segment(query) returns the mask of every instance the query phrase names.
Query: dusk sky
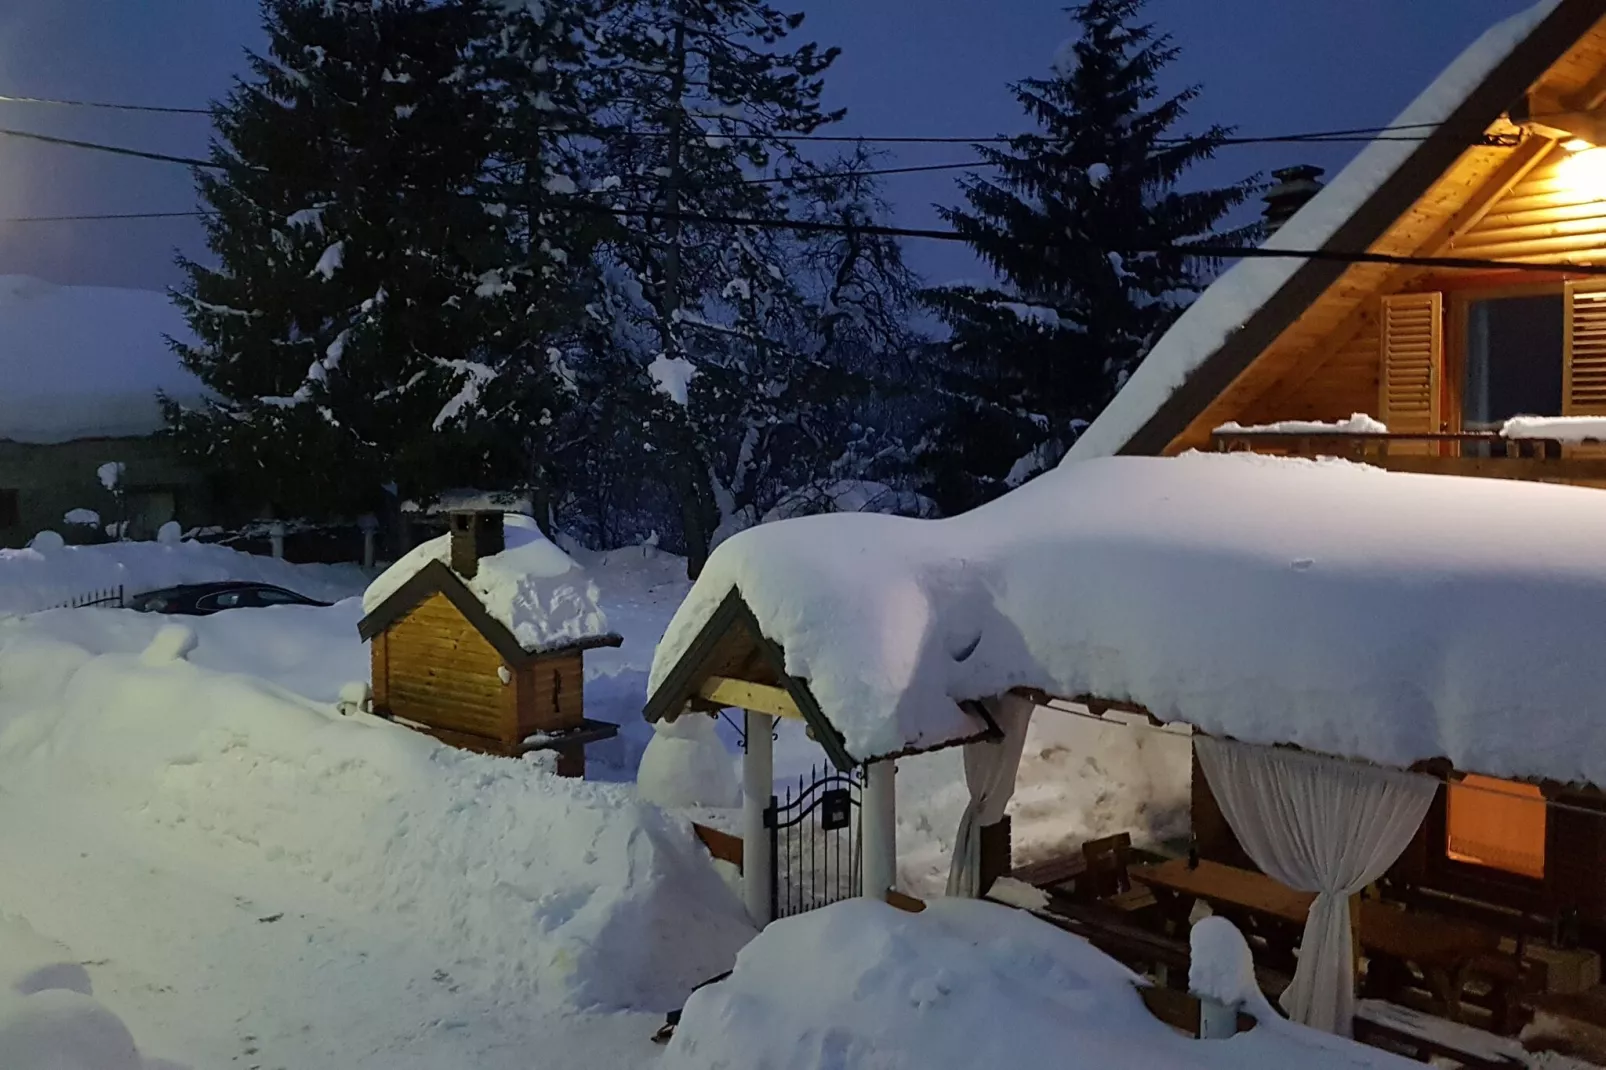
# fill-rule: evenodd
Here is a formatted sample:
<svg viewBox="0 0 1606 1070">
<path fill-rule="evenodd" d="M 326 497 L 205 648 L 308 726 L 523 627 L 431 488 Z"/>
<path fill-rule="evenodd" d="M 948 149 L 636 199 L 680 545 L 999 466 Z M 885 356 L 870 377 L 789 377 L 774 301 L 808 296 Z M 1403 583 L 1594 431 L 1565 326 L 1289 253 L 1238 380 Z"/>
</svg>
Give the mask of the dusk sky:
<svg viewBox="0 0 1606 1070">
<path fill-rule="evenodd" d="M 1191 121 L 1233 123 L 1245 134 L 1268 134 L 1386 124 L 1457 52 L 1493 23 L 1528 6 L 1518 0 L 1151 0 L 1150 15 L 1184 51 L 1172 74 L 1175 86 L 1197 81 L 1205 88 Z M 1024 122 L 1006 87 L 1013 80 L 1043 73 L 1070 28 L 1062 0 L 796 0 L 809 17 L 803 32 L 845 50 L 830 78 L 831 101 L 850 110 L 841 130 L 851 134 L 977 136 L 1018 131 Z M 0 7 L 0 94 L 99 99 L 176 106 L 202 105 L 225 92 L 247 49 L 260 43 L 255 0 L 6 0 Z M 185 210 L 195 205 L 186 169 L 0 137 L 0 218 L 40 215 Z M 161 287 L 175 282 L 174 249 L 202 256 L 199 228 L 190 220 L 0 224 L 0 274 L 27 273 L 55 281 Z M 0 126 L 182 154 L 203 153 L 209 129 L 203 117 L 99 113 L 22 104 L 0 104 Z M 1292 163 L 1313 162 L 1336 170 L 1358 146 L 1228 148 L 1206 176 L 1223 180 Z M 889 178 L 888 189 L 903 225 L 930 226 L 936 221 L 930 204 L 955 200 L 952 174 Z M 917 241 L 909 247 L 912 263 L 934 282 L 979 274 L 964 249 Z M 888 165 L 959 162 L 971 156 L 965 145 L 899 147 Z"/>
</svg>

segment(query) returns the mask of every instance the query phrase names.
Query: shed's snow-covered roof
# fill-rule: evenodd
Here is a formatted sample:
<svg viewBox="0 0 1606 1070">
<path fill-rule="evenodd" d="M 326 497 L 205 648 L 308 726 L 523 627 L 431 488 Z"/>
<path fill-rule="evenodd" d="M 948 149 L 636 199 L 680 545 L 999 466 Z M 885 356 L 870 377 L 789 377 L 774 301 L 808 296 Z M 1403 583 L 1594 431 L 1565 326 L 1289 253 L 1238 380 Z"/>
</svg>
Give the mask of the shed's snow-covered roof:
<svg viewBox="0 0 1606 1070">
<path fill-rule="evenodd" d="M 656 689 L 726 593 L 735 589 L 860 760 L 973 736 L 977 727 L 955 704 L 1023 687 L 1139 703 L 1159 717 L 1251 742 L 1281 743 L 1398 766 L 1439 756 L 1477 773 L 1606 784 L 1606 661 L 1598 651 L 1606 604 L 1606 491 L 1541 484 L 1394 473 L 1341 461 L 1306 461 L 1241 454 L 1190 454 L 1175 458 L 1112 458 L 1067 465 L 984 507 L 945 521 L 844 514 L 788 520 L 744 532 L 718 547 L 655 654 L 651 686 Z"/>
<path fill-rule="evenodd" d="M 1220 277 L 1184 313 L 1154 347 L 1114 399 L 1077 440 L 1067 458 L 1067 463 L 1118 453 L 1187 379 L 1307 264 L 1300 258 L 1243 260 Z M 1422 142 L 1396 138 L 1373 141 L 1327 186 L 1263 244 L 1267 249 L 1320 250 L 1422 146 Z M 1438 77 L 1391 125 L 1430 132 L 1446 121 L 1490 75 L 1558 7 L 1562 0 L 1542 0 L 1535 6 L 1491 28 Z"/>
<path fill-rule="evenodd" d="M 511 513 L 504 516 L 504 551 L 480 559 L 475 577 L 461 579 L 493 619 L 505 626 L 522 649 L 532 654 L 608 636 L 607 619 L 599 604 L 599 588 L 576 562 L 543 535 L 531 517 Z M 451 535 L 443 535 L 416 546 L 372 582 L 363 596 L 363 612 L 370 615 L 429 563 L 437 561 L 449 565 Z"/>
<path fill-rule="evenodd" d="M 186 404 L 200 399 L 204 390 L 169 348 L 165 337 L 187 335 L 186 322 L 165 293 L 126 288 L 61 286 L 22 276 L 0 276 L 0 438 L 33 443 L 55 443 L 79 438 L 146 435 L 164 426 L 156 395 L 163 390 Z"/>
</svg>

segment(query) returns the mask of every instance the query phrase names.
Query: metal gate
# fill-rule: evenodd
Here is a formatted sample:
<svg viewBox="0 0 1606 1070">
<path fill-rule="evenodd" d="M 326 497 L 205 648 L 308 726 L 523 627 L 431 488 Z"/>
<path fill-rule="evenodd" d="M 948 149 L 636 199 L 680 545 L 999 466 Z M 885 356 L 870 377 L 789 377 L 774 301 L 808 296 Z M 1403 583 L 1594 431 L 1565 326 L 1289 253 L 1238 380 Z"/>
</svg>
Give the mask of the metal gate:
<svg viewBox="0 0 1606 1070">
<path fill-rule="evenodd" d="M 810 911 L 859 894 L 861 879 L 861 775 L 858 769 L 846 775 L 829 768 L 814 767 L 810 775 L 812 782 L 800 775 L 796 788 L 786 785 L 781 796 L 772 796 L 763 818 L 771 839 L 771 919 Z"/>
</svg>

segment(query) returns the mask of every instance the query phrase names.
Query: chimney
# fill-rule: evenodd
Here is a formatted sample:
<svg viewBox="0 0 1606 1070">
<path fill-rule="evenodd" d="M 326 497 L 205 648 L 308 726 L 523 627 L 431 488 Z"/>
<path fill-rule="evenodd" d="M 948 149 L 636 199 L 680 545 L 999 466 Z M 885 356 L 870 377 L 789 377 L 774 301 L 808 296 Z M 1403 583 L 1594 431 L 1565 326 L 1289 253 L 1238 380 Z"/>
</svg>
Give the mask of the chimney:
<svg viewBox="0 0 1606 1070">
<path fill-rule="evenodd" d="M 1299 165 L 1273 171 L 1272 176 L 1278 181 L 1262 198 L 1266 206 L 1263 214 L 1270 231 L 1275 232 L 1288 222 L 1300 209 L 1323 189 L 1323 183 L 1318 180 L 1325 170 L 1312 165 Z"/>
<path fill-rule="evenodd" d="M 455 510 L 450 513 L 450 567 L 463 578 L 472 578 L 476 576 L 480 558 L 500 553 L 505 547 L 502 512 L 497 510 Z"/>
</svg>

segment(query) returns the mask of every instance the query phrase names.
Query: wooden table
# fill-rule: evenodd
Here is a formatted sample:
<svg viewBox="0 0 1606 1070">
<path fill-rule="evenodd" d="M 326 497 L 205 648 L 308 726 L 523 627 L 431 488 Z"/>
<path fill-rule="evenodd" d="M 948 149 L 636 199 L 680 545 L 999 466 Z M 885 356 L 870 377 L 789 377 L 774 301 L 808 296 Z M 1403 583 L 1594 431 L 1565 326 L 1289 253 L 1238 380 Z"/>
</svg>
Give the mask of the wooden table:
<svg viewBox="0 0 1606 1070">
<path fill-rule="evenodd" d="M 1315 894 L 1293 890 L 1260 873 L 1202 860 L 1192 869 L 1184 859 L 1131 868 L 1130 877 L 1152 889 L 1173 928 L 1185 929 L 1194 900 L 1202 900 L 1224 916 L 1247 923 L 1250 934 L 1265 938 L 1275 954 L 1287 954 L 1281 965 L 1292 965 L 1292 940 L 1303 927 Z M 1399 963 L 1411 963 L 1421 970 L 1452 1020 L 1459 1014 L 1460 995 L 1473 960 L 1481 954 L 1498 950 L 1499 934 L 1474 923 L 1427 913 L 1411 913 L 1371 900 L 1361 902 L 1358 929 L 1359 942 L 1369 956 Z"/>
</svg>

